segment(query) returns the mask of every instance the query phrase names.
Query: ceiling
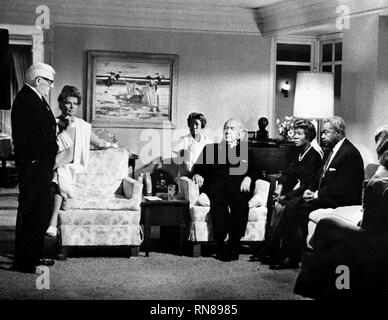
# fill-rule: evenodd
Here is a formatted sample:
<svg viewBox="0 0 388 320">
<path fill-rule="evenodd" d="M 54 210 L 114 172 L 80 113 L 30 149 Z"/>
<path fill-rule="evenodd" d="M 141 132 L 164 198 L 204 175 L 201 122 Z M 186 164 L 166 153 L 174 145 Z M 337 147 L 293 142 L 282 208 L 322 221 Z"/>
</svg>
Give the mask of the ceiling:
<svg viewBox="0 0 388 320">
<path fill-rule="evenodd" d="M 149 0 L 150 2 L 167 4 L 192 5 L 204 6 L 219 7 L 248 8 L 257 8 L 273 4 L 280 2 L 285 1 L 291 2 L 291 0 Z"/>
<path fill-rule="evenodd" d="M 337 11 L 339 4 L 345 3 L 352 17 L 362 14 L 376 13 L 383 10 L 388 10 L 388 0 L 87 0 L 45 0 L 46 6 L 50 8 L 50 13 L 55 25 L 85 26 L 119 28 L 138 28 L 163 30 L 228 33 L 253 35 L 274 36 L 289 34 L 307 36 L 317 36 L 340 32 L 336 23 L 339 17 Z M 35 12 L 42 0 L 0 0 L 2 4 L 0 12 L 0 21 L 4 23 L 27 25 L 35 24 L 36 17 Z"/>
</svg>

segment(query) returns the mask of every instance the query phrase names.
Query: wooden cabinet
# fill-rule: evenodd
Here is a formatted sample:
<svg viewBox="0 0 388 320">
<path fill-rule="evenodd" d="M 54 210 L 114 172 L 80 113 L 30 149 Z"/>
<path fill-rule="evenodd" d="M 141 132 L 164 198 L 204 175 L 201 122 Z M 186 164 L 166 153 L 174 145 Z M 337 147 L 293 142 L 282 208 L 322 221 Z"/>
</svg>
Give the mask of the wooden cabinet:
<svg viewBox="0 0 388 320">
<path fill-rule="evenodd" d="M 297 156 L 297 147 L 293 144 L 285 144 L 283 145 L 268 147 L 264 146 L 260 147 L 250 147 L 248 152 L 249 156 L 249 165 L 252 166 L 258 170 L 264 170 L 267 174 L 274 173 L 278 173 L 285 170 L 290 162 Z"/>
</svg>

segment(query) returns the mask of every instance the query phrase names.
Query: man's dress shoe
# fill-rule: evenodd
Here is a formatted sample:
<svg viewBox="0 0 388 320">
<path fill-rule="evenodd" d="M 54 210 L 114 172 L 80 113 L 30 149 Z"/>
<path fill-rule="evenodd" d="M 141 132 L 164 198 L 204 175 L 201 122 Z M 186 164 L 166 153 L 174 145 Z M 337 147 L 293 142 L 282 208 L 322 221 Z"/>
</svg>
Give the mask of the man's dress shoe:
<svg viewBox="0 0 388 320">
<path fill-rule="evenodd" d="M 265 247 L 255 252 L 249 257 L 251 261 L 257 261 L 262 263 L 263 264 L 269 264 L 272 256 L 268 249 Z"/>
<path fill-rule="evenodd" d="M 46 266 L 50 266 L 54 265 L 54 260 L 52 259 L 44 259 L 42 258 L 37 261 L 36 260 L 35 266 L 43 265 Z"/>
<path fill-rule="evenodd" d="M 222 254 L 218 256 L 217 255 L 218 260 L 225 262 L 235 261 L 239 260 L 239 253 L 235 251 L 228 251 L 230 250 L 226 251 Z"/>
</svg>

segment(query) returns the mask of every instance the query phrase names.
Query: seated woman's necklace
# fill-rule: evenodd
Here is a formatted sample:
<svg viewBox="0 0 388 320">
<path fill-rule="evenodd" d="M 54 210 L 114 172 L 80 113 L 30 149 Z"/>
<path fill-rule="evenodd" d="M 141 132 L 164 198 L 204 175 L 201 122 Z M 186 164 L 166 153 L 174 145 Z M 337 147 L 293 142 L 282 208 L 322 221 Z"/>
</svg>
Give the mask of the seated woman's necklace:
<svg viewBox="0 0 388 320">
<path fill-rule="evenodd" d="M 299 155 L 299 159 L 298 159 L 300 163 L 302 161 L 304 157 L 308 152 L 311 148 L 313 146 L 310 145 L 308 149 L 301 155 Z"/>
</svg>

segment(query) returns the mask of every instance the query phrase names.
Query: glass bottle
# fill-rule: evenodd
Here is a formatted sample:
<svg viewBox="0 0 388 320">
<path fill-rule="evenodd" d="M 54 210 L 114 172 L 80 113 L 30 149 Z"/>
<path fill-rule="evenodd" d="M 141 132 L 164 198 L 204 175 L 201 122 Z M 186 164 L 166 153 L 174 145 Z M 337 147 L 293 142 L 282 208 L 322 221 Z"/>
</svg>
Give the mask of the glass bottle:
<svg viewBox="0 0 388 320">
<path fill-rule="evenodd" d="M 152 194 L 152 181 L 150 175 L 150 174 L 148 171 L 145 175 L 145 179 L 146 193 L 147 196 L 151 196 Z"/>
</svg>

